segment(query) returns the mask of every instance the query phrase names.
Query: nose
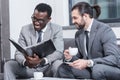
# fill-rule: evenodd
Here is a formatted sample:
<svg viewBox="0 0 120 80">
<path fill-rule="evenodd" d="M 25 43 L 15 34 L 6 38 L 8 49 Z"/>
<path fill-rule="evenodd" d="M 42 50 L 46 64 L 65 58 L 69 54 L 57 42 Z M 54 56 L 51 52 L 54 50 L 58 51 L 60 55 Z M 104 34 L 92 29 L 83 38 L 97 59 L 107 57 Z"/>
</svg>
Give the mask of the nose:
<svg viewBox="0 0 120 80">
<path fill-rule="evenodd" d="M 37 21 L 33 22 L 37 25 L 39 25 L 39 22 Z"/>
<path fill-rule="evenodd" d="M 75 20 L 73 18 L 72 21 L 73 25 L 75 22 Z"/>
</svg>

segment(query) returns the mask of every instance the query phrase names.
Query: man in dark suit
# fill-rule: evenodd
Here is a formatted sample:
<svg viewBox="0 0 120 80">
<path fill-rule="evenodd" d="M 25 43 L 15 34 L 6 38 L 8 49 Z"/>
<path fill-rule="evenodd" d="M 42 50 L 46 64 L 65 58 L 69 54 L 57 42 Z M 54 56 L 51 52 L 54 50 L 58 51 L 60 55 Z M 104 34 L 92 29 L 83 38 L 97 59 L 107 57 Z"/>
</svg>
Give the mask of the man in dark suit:
<svg viewBox="0 0 120 80">
<path fill-rule="evenodd" d="M 37 72 L 41 72 L 45 73 L 48 69 L 49 66 L 51 68 L 51 72 L 54 72 L 53 77 L 56 74 L 58 66 L 63 62 L 59 60 L 62 59 L 63 53 L 62 54 L 64 46 L 63 44 L 63 40 L 62 27 L 56 24 L 50 22 L 51 18 L 52 9 L 51 8 L 48 4 L 42 3 L 40 3 L 35 7 L 34 12 L 31 18 L 33 23 L 26 25 L 23 27 L 20 33 L 19 40 L 18 39 L 19 44 L 23 47 L 28 47 L 32 45 L 34 45 L 38 43 L 46 41 L 50 39 L 52 40 L 54 45 L 55 45 L 56 51 L 55 51 L 51 54 L 43 58 L 39 58 L 34 52 L 34 56 L 32 57 L 28 56 L 24 56 L 23 54 L 18 51 L 17 50 L 15 54 L 15 58 L 14 62 L 13 59 L 11 62 L 11 60 L 5 63 L 4 68 L 4 80 L 16 80 L 16 77 L 19 76 L 26 78 L 30 78 L 33 77 L 33 73 L 37 71 Z"/>
<path fill-rule="evenodd" d="M 58 72 L 58 77 L 71 78 L 92 78 L 96 80 L 119 80 L 120 78 L 120 65 L 118 61 L 119 61 L 120 53 L 116 42 L 116 37 L 114 33 L 111 28 L 107 25 L 94 19 L 93 13 L 93 9 L 95 9 L 97 14 L 96 13 L 96 17 L 98 17 L 100 13 L 100 8 L 98 5 L 92 6 L 85 2 L 80 2 L 73 6 L 72 11 L 72 20 L 73 24 L 75 24 L 78 29 L 77 33 L 76 31 L 75 40 L 76 46 L 78 49 L 78 54 L 74 56 L 72 56 L 69 54 L 69 50 L 65 50 L 64 53 L 65 61 L 68 62 L 72 62 L 67 64 L 65 63 L 64 63 L 59 67 Z M 88 39 L 87 41 L 86 31 L 88 34 Z M 88 43 L 87 45 L 85 44 Z"/>
</svg>

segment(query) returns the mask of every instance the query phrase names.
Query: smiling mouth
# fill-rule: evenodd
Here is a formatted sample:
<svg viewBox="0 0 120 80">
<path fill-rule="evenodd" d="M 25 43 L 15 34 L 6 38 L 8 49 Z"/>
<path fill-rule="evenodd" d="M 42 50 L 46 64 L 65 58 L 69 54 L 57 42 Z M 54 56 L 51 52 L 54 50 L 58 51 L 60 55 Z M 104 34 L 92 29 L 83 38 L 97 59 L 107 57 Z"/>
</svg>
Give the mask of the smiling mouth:
<svg viewBox="0 0 120 80">
<path fill-rule="evenodd" d="M 41 29 L 40 25 L 34 25 L 34 27 L 36 30 L 40 30 Z"/>
</svg>

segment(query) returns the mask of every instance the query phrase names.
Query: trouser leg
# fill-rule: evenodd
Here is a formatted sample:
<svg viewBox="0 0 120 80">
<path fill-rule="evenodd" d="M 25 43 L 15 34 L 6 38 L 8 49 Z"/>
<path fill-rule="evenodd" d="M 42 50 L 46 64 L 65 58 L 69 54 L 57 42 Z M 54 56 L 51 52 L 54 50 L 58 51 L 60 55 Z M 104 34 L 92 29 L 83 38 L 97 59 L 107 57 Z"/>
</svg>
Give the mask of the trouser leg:
<svg viewBox="0 0 120 80">
<path fill-rule="evenodd" d="M 14 74 L 17 68 L 17 64 L 16 66 L 17 62 L 15 61 L 11 60 L 7 62 L 4 64 L 4 80 L 15 80 L 16 78 L 15 74 Z"/>
<path fill-rule="evenodd" d="M 57 73 L 59 66 L 64 62 L 61 60 L 57 60 L 54 62 L 53 63 L 51 67 L 51 72 L 53 73 L 53 77 L 57 77 Z"/>
<path fill-rule="evenodd" d="M 91 69 L 89 68 L 84 69 L 80 70 L 75 68 L 71 68 L 72 70 L 72 72 L 75 77 L 75 78 L 80 79 L 91 79 Z"/>
<path fill-rule="evenodd" d="M 20 76 L 21 77 L 28 78 L 33 77 L 33 75 L 34 69 L 28 69 L 25 67 L 20 65 L 17 61 L 13 60 L 9 60 L 11 61 L 7 61 L 4 65 L 4 80 L 16 80 L 16 77 Z"/>
<path fill-rule="evenodd" d="M 91 77 L 91 75 L 89 69 L 85 69 L 81 70 L 77 69 L 74 68 L 69 66 L 70 65 L 64 64 L 63 64 L 59 67 L 58 72 L 58 77 L 65 78 L 71 78 L 84 79 L 90 79 Z"/>
<path fill-rule="evenodd" d="M 64 64 L 62 64 L 59 66 L 57 76 L 61 78 L 75 78 L 73 74 L 72 73 L 70 66 L 67 66 L 69 65 L 62 63 Z"/>
<path fill-rule="evenodd" d="M 106 65 L 102 64 L 97 64 L 93 67 L 92 74 L 93 78 L 96 80 L 119 80 L 120 78 L 120 69 L 116 67 Z"/>
</svg>

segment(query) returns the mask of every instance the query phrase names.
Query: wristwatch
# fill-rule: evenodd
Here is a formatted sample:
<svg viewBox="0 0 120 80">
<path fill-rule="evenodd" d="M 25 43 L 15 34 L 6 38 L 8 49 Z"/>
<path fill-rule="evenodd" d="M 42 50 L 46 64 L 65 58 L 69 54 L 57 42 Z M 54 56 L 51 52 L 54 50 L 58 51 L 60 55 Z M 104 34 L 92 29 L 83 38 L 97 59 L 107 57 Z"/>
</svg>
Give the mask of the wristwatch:
<svg viewBox="0 0 120 80">
<path fill-rule="evenodd" d="M 93 67 L 94 63 L 92 60 L 88 60 L 87 63 L 87 67 Z"/>
</svg>

